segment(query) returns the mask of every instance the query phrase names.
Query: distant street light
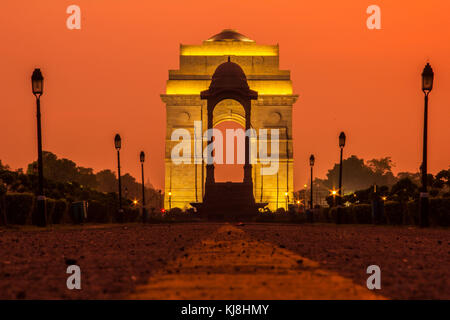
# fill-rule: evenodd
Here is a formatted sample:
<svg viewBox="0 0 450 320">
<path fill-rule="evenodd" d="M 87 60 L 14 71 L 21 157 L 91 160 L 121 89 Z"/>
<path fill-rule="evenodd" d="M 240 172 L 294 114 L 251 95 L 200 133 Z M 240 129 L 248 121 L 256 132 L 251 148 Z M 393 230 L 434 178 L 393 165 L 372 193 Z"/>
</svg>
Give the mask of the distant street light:
<svg viewBox="0 0 450 320">
<path fill-rule="evenodd" d="M 147 221 L 147 214 L 145 206 L 145 194 L 144 175 L 144 169 L 145 155 L 144 151 L 141 151 L 140 154 L 141 171 L 142 179 L 142 215 L 143 223 L 146 223 Z"/>
<path fill-rule="evenodd" d="M 285 200 L 286 212 L 288 209 L 288 205 L 289 199 L 288 192 L 285 192 Z"/>
<path fill-rule="evenodd" d="M 168 193 L 169 197 L 169 210 L 171 210 L 172 204 L 171 205 L 172 192 L 170 192 Z"/>
<path fill-rule="evenodd" d="M 338 188 L 339 195 L 337 212 L 337 216 L 336 223 L 340 224 L 341 223 L 342 215 L 342 207 L 341 209 L 342 203 L 342 170 L 343 164 L 342 166 L 343 160 L 343 149 L 345 145 L 346 139 L 345 133 L 341 132 L 339 136 L 340 157 L 339 176 L 339 190 Z"/>
<path fill-rule="evenodd" d="M 119 222 L 123 222 L 123 218 L 122 199 L 122 190 L 121 185 L 120 156 L 121 142 L 121 138 L 119 134 L 116 134 L 114 139 L 115 147 L 117 151 L 118 174 L 118 187 L 119 207 Z"/>
<path fill-rule="evenodd" d="M 42 144 L 41 119 L 40 104 L 40 98 L 43 93 L 43 77 L 40 69 L 35 69 L 33 73 L 31 78 L 32 82 L 32 91 L 36 98 L 37 114 L 37 125 L 38 159 L 38 193 L 36 198 L 37 200 L 37 212 L 36 223 L 38 226 L 45 227 L 47 223 L 46 218 L 46 204 L 44 192 L 43 187 L 43 167 Z"/>
<path fill-rule="evenodd" d="M 422 90 L 425 96 L 424 109 L 424 119 L 423 142 L 423 149 L 422 174 L 422 185 L 420 195 L 420 227 L 426 227 L 429 225 L 428 214 L 429 200 L 429 196 L 427 190 L 427 147 L 428 115 L 428 96 L 431 91 L 433 87 L 434 73 L 429 63 L 427 63 L 423 71 L 422 76 Z"/>
<path fill-rule="evenodd" d="M 315 158 L 314 155 L 311 155 L 309 160 L 310 162 L 311 177 L 310 192 L 310 208 L 313 209 L 313 167 L 315 162 Z"/>
<path fill-rule="evenodd" d="M 341 204 L 342 190 L 342 171 L 343 153 L 343 149 L 345 145 L 346 140 L 346 136 L 344 132 L 341 132 L 339 136 L 340 157 L 339 176 L 339 190 L 338 188 L 339 196 L 339 205 Z"/>
<path fill-rule="evenodd" d="M 337 205 L 336 204 L 336 203 L 335 199 L 338 192 L 338 191 L 334 189 L 334 186 L 332 190 L 330 190 L 330 194 L 333 196 L 333 206 Z"/>
</svg>

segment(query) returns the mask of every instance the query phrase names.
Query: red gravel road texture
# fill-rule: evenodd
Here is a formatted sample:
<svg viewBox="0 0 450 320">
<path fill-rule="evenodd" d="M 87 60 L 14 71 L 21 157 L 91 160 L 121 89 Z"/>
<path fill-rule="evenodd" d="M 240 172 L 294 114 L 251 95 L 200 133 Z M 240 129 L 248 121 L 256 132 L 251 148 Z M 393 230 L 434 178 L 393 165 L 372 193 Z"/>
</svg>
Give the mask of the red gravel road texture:
<svg viewBox="0 0 450 320">
<path fill-rule="evenodd" d="M 378 299 L 450 299 L 449 272 L 450 268 L 450 229 L 421 229 L 409 227 L 316 224 L 312 225 L 248 224 L 241 226 L 224 223 L 186 223 L 178 224 L 141 225 L 135 224 L 74 227 L 52 227 L 43 230 L 34 228 L 0 229 L 0 299 Z M 68 290 L 66 286 L 66 267 L 75 263 L 81 267 L 81 290 Z M 381 290 L 370 291 L 366 287 L 366 267 L 373 264 L 381 267 Z"/>
</svg>

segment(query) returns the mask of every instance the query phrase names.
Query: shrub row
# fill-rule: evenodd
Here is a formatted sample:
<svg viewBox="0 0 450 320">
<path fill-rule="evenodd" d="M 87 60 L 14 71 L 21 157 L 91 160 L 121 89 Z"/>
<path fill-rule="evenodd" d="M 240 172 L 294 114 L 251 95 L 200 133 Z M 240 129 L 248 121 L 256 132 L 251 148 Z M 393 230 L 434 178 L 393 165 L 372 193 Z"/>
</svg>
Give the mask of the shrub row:
<svg viewBox="0 0 450 320">
<path fill-rule="evenodd" d="M 20 225 L 35 224 L 37 216 L 37 209 L 35 195 L 31 193 L 7 193 L 0 197 L 5 200 L 0 202 L 0 214 L 6 213 L 7 223 Z M 76 219 L 72 214 L 70 208 L 70 203 L 62 199 L 57 200 L 48 198 L 46 200 L 46 216 L 48 224 L 76 223 Z M 87 222 L 100 223 L 107 223 L 120 221 L 117 207 L 110 203 L 105 204 L 96 200 L 88 202 L 87 218 Z M 140 216 L 140 208 L 130 208 L 126 207 L 124 210 L 124 222 L 135 222 L 139 220 Z"/>
<path fill-rule="evenodd" d="M 35 199 L 34 195 L 30 193 L 7 193 L 5 196 L 6 209 L 5 207 L 6 212 L 7 222 L 10 224 L 15 224 L 24 225 L 31 222 L 29 220 L 33 211 Z"/>
<path fill-rule="evenodd" d="M 418 225 L 420 221 L 419 218 L 419 201 L 415 200 L 407 203 L 403 203 L 394 201 L 386 201 L 383 206 L 381 223 L 392 225 Z M 429 220 L 431 226 L 450 226 L 450 198 L 431 198 L 429 205 Z M 348 207 L 344 207 L 340 208 L 341 212 L 341 223 L 345 223 L 368 224 L 373 223 L 372 209 L 372 205 L 366 204 L 356 204 Z M 314 212 L 314 221 L 336 223 L 338 216 L 338 207 L 324 208 Z"/>
</svg>

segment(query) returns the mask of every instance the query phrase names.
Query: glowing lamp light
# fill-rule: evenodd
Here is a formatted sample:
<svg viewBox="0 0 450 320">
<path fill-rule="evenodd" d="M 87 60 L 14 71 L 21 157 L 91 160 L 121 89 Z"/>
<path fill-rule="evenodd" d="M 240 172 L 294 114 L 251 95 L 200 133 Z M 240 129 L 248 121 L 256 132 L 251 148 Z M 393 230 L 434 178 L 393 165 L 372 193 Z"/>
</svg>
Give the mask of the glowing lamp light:
<svg viewBox="0 0 450 320">
<path fill-rule="evenodd" d="M 172 193 L 170 192 L 167 194 L 170 196 L 172 196 Z"/>
<path fill-rule="evenodd" d="M 387 199 L 386 195 L 385 197 L 384 195 L 382 198 L 383 201 L 386 201 Z"/>
<path fill-rule="evenodd" d="M 121 148 L 121 138 L 119 134 L 116 134 L 114 139 L 115 147 L 118 150 L 122 149 Z"/>
<path fill-rule="evenodd" d="M 429 63 L 427 63 L 423 71 L 422 76 L 422 89 L 424 93 L 428 93 L 432 90 L 433 86 L 434 73 Z"/>
<path fill-rule="evenodd" d="M 339 144 L 340 148 L 343 148 L 345 145 L 346 140 L 346 136 L 344 132 L 341 132 L 339 136 Z"/>
<path fill-rule="evenodd" d="M 288 195 L 288 193 L 286 191 L 285 194 L 286 198 Z"/>
<path fill-rule="evenodd" d="M 133 201 L 134 206 L 135 205 L 139 204 L 138 203 L 138 202 L 135 198 Z"/>
<path fill-rule="evenodd" d="M 297 200 L 297 204 L 300 204 L 301 203 L 300 200 Z"/>
<path fill-rule="evenodd" d="M 304 188 L 307 188 L 307 184 L 304 184 Z"/>
<path fill-rule="evenodd" d="M 35 96 L 39 95 L 39 96 L 43 94 L 43 77 L 41 72 L 39 68 L 38 68 L 34 70 L 34 71 L 31 78 L 32 82 L 32 91 Z"/>
<path fill-rule="evenodd" d="M 311 168 L 313 165 L 314 167 L 315 159 L 314 155 L 311 155 L 309 160 L 310 162 L 310 164 Z"/>
<path fill-rule="evenodd" d="M 330 191 L 333 196 L 335 196 L 337 194 L 337 190 L 334 189 Z"/>
</svg>

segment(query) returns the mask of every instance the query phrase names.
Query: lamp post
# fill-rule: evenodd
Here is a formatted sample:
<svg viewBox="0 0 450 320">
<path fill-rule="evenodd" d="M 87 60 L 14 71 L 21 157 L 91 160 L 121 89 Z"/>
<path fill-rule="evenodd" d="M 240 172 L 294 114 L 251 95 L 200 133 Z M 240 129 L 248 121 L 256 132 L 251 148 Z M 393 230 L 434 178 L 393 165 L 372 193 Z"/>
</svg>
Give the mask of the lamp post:
<svg viewBox="0 0 450 320">
<path fill-rule="evenodd" d="M 146 223 L 147 221 L 147 214 L 145 206 L 145 194 L 144 175 L 144 169 L 145 155 L 144 151 L 141 151 L 140 154 L 141 171 L 142 179 L 142 215 L 143 223 Z"/>
<path fill-rule="evenodd" d="M 428 212 L 429 196 L 427 190 L 427 147 L 428 115 L 428 96 L 432 89 L 433 85 L 434 73 L 429 63 L 427 63 L 422 73 L 422 90 L 425 96 L 424 107 L 424 119 L 423 142 L 423 149 L 422 174 L 422 186 L 420 194 L 420 227 L 426 227 L 429 225 L 428 216 Z"/>
<path fill-rule="evenodd" d="M 340 157 L 339 174 L 339 180 L 338 199 L 338 203 L 337 212 L 336 223 L 339 224 L 342 222 L 342 193 L 342 176 L 343 168 L 342 170 L 343 164 L 342 166 L 343 160 L 343 149 L 345 145 L 346 137 L 344 132 L 341 132 L 339 136 Z"/>
<path fill-rule="evenodd" d="M 116 134 L 114 139 L 115 147 L 117 151 L 117 155 L 118 173 L 118 187 L 119 207 L 119 218 L 120 222 L 123 222 L 123 218 L 122 199 L 122 194 L 121 181 L 120 162 L 120 156 L 121 142 L 121 138 L 119 134 Z"/>
<path fill-rule="evenodd" d="M 338 188 L 339 196 L 339 205 L 341 205 L 342 189 L 342 171 L 343 153 L 343 149 L 345 145 L 346 140 L 346 136 L 344 132 L 341 132 L 339 136 L 340 157 L 339 176 L 339 190 Z"/>
<path fill-rule="evenodd" d="M 171 210 L 172 204 L 171 205 L 172 192 L 170 192 L 168 193 L 169 197 L 169 210 Z"/>
<path fill-rule="evenodd" d="M 32 91 L 36 98 L 37 114 L 37 125 L 38 159 L 38 193 L 36 198 L 37 200 L 37 212 L 36 223 L 38 226 L 45 227 L 46 225 L 46 208 L 45 197 L 43 187 L 43 168 L 42 145 L 41 118 L 40 105 L 40 98 L 43 93 L 43 77 L 40 69 L 35 69 L 33 73 L 31 78 L 32 82 Z"/>
<path fill-rule="evenodd" d="M 315 158 L 314 155 L 311 155 L 309 160 L 310 162 L 311 179 L 310 190 L 310 209 L 313 209 L 313 167 L 315 162 Z"/>
<path fill-rule="evenodd" d="M 285 192 L 285 200 L 286 212 L 288 209 L 288 200 L 289 202 L 288 192 Z"/>
</svg>

